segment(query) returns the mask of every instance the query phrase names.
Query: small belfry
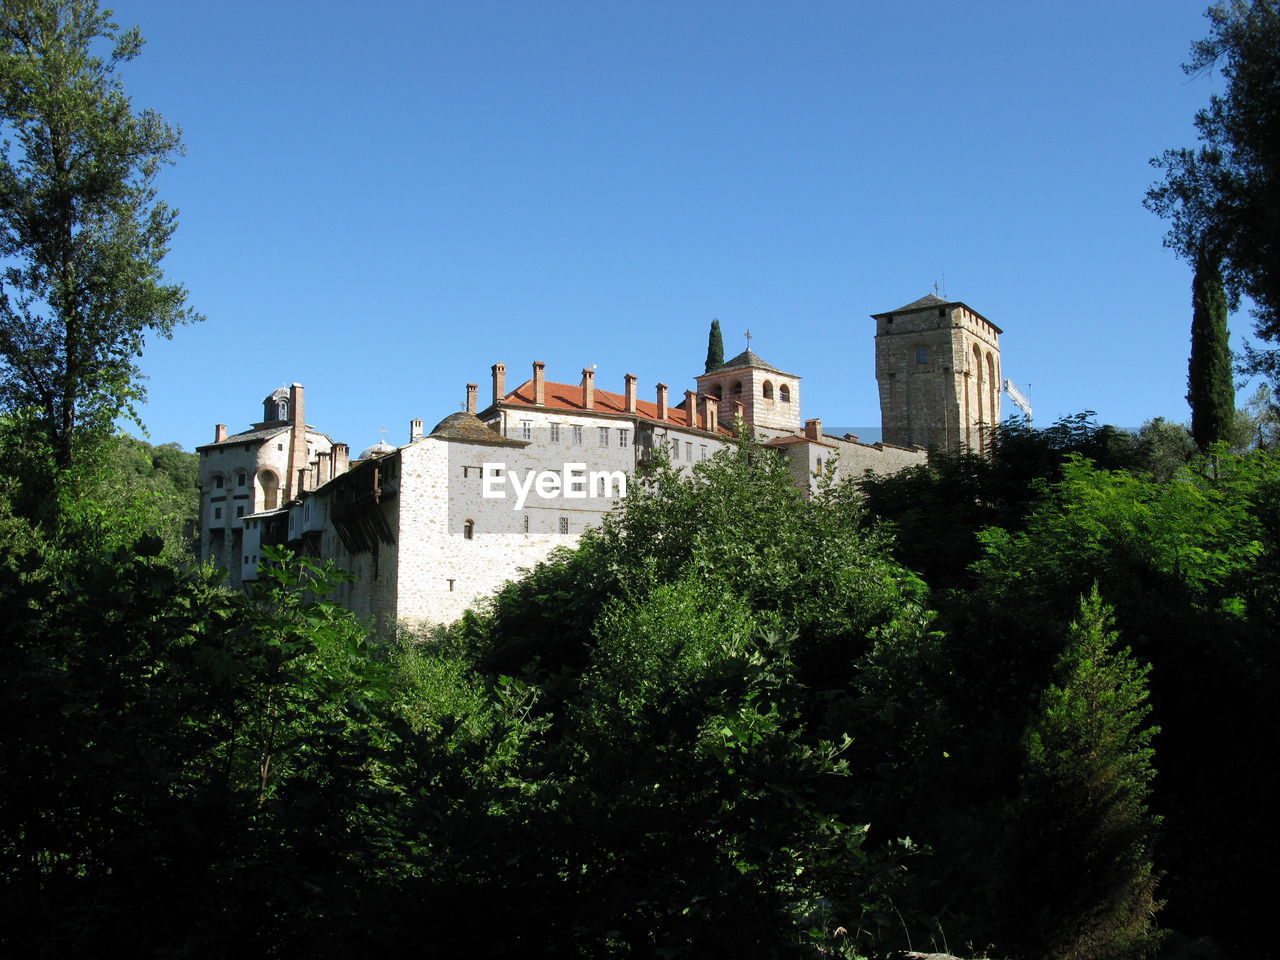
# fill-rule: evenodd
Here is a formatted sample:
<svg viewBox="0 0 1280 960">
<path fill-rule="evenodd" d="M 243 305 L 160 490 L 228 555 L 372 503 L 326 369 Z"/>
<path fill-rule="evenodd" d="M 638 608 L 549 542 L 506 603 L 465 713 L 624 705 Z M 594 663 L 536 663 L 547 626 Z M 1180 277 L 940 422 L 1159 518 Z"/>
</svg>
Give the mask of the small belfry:
<svg viewBox="0 0 1280 960">
<path fill-rule="evenodd" d="M 872 315 L 876 323 L 876 373 L 880 397 L 883 442 L 900 446 L 987 453 L 993 428 L 1000 420 L 1001 389 L 1000 328 L 966 304 L 929 294 L 895 310 Z"/>
</svg>

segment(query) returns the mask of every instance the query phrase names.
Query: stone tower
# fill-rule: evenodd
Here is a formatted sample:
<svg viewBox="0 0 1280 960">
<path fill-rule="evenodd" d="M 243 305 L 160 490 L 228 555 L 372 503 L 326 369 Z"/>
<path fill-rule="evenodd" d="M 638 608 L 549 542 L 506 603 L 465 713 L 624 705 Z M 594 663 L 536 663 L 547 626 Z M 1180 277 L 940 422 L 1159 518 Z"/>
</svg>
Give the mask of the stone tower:
<svg viewBox="0 0 1280 960">
<path fill-rule="evenodd" d="M 785 372 L 769 364 L 748 349 L 722 365 L 696 378 L 699 393 L 717 398 L 719 420 L 726 425 L 732 424 L 736 404 L 740 403 L 744 421 L 758 432 L 768 436 L 800 432 L 802 425 L 800 412 L 799 377 Z"/>
<path fill-rule="evenodd" d="M 1000 421 L 1001 382 L 1000 329 L 963 302 L 950 302 L 931 294 L 890 312 L 873 315 L 876 322 L 876 375 L 879 387 L 884 442 L 897 445 L 986 452 L 992 426 Z"/>
</svg>

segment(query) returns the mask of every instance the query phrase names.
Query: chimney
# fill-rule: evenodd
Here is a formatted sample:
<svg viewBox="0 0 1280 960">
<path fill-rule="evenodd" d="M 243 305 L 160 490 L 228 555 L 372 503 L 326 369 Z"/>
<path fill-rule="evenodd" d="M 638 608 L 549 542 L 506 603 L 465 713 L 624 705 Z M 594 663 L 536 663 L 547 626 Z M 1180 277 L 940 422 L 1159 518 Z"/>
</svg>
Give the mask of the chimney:
<svg viewBox="0 0 1280 960">
<path fill-rule="evenodd" d="M 822 423 L 820 419 L 807 419 L 805 423 L 804 433 L 805 437 L 811 440 L 820 440 L 822 436 Z"/>
<path fill-rule="evenodd" d="M 331 451 L 332 457 L 332 468 L 335 476 L 345 473 L 349 467 L 349 446 L 345 443 L 338 442 L 333 444 Z"/>
<path fill-rule="evenodd" d="M 718 400 L 713 396 L 705 396 L 702 401 L 703 409 L 703 421 L 706 429 L 715 433 L 718 425 Z"/>
<path fill-rule="evenodd" d="M 497 403 L 505 397 L 505 381 L 506 367 L 505 363 L 500 362 L 492 365 L 493 398 L 493 402 Z"/>
<path fill-rule="evenodd" d="M 634 375 L 627 373 L 624 378 L 625 386 L 624 390 L 625 398 L 625 408 L 627 413 L 633 414 L 637 413 L 636 385 L 638 378 Z"/>
<path fill-rule="evenodd" d="M 657 390 L 657 418 L 661 421 L 666 421 L 668 418 L 668 386 L 664 383 L 659 383 L 656 388 Z"/>
<path fill-rule="evenodd" d="M 594 377 L 595 371 L 590 368 L 584 368 L 582 372 L 583 376 L 582 384 L 583 390 L 583 405 L 586 410 L 594 410 Z"/>
<path fill-rule="evenodd" d="M 685 395 L 685 408 L 688 426 L 695 429 L 699 426 L 699 422 L 697 406 L 697 393 L 692 390 L 686 390 Z"/>
<path fill-rule="evenodd" d="M 291 434 L 288 463 L 288 478 L 301 477 L 300 471 L 306 470 L 307 458 L 307 442 L 304 411 L 304 391 L 302 385 L 295 382 L 290 387 L 289 411 Z M 295 499 L 304 488 L 299 480 L 291 483 L 285 497 L 286 501 Z"/>
<path fill-rule="evenodd" d="M 227 428 L 226 424 L 219 423 L 215 425 L 215 443 L 224 441 L 227 437 Z"/>
<path fill-rule="evenodd" d="M 745 421 L 745 408 L 743 402 L 735 398 L 732 403 L 733 417 L 735 421 L 741 419 Z"/>
<path fill-rule="evenodd" d="M 317 467 L 316 472 L 318 486 L 332 478 L 332 465 L 330 452 L 319 452 L 317 455 Z"/>
<path fill-rule="evenodd" d="M 477 411 L 477 406 L 478 384 L 469 382 L 466 386 L 466 412 L 474 415 Z"/>
<path fill-rule="evenodd" d="M 414 418 L 410 420 L 409 438 L 409 442 L 413 442 L 422 438 L 423 434 L 423 421 L 419 418 Z"/>
<path fill-rule="evenodd" d="M 545 362 L 539 361 L 534 361 L 533 366 L 534 394 L 534 403 L 538 406 L 544 406 L 546 401 L 545 392 Z"/>
<path fill-rule="evenodd" d="M 309 469 L 304 467 L 297 470 L 296 475 L 296 484 L 294 498 L 307 489 L 308 477 Z"/>
</svg>

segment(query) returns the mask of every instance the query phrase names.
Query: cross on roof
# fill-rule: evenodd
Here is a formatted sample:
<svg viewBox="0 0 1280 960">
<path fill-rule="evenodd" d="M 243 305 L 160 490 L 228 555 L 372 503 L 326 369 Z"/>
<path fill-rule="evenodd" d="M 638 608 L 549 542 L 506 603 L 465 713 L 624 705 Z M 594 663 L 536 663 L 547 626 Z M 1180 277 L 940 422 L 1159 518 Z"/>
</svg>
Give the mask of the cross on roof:
<svg viewBox="0 0 1280 960">
<path fill-rule="evenodd" d="M 750 344 L 753 337 L 749 329 L 745 332 L 745 336 L 747 343 L 747 349 L 750 350 Z"/>
</svg>

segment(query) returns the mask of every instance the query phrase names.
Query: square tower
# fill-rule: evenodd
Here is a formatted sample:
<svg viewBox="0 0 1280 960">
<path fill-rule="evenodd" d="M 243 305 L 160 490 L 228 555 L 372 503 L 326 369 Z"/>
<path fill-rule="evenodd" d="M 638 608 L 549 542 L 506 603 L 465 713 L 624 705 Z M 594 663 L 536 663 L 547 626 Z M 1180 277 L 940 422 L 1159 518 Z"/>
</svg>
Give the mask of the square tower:
<svg viewBox="0 0 1280 960">
<path fill-rule="evenodd" d="M 1001 395 L 1000 329 L 965 303 L 948 301 L 931 294 L 890 312 L 872 315 L 876 322 L 876 375 L 879 387 L 884 442 L 902 446 L 932 447 L 943 450 L 985 453 L 989 444 L 991 427 L 999 422 Z"/>
<path fill-rule="evenodd" d="M 728 424 L 733 415 L 734 401 L 742 402 L 744 420 L 751 428 L 768 433 L 796 433 L 802 429 L 799 392 L 799 377 L 786 373 L 771 365 L 748 349 L 719 367 L 696 378 L 699 393 L 715 397 L 719 400 L 718 411 L 721 422 Z"/>
</svg>

